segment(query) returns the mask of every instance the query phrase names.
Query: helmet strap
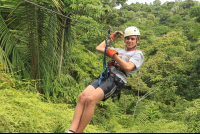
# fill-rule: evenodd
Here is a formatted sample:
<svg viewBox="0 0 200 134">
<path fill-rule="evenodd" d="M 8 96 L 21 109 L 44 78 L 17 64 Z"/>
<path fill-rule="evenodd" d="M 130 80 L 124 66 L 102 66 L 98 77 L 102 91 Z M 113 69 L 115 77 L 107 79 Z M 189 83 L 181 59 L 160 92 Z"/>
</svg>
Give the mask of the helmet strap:
<svg viewBox="0 0 200 134">
<path fill-rule="evenodd" d="M 136 43 L 135 48 L 137 46 L 138 36 L 136 34 Z"/>
<path fill-rule="evenodd" d="M 133 47 L 131 48 L 133 48 L 137 47 L 137 43 L 138 39 L 136 34 L 136 45 Z"/>
</svg>

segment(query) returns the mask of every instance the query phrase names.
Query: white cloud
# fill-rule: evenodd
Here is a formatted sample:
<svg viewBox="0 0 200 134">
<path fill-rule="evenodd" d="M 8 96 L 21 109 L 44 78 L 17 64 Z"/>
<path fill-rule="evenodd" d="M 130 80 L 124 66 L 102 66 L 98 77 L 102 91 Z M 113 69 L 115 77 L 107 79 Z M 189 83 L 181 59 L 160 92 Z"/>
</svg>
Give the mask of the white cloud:
<svg viewBox="0 0 200 134">
<path fill-rule="evenodd" d="M 146 4 L 145 3 L 146 1 L 148 5 L 149 4 L 152 3 L 152 5 L 155 0 L 128 0 L 126 3 L 130 5 L 132 3 L 136 3 L 137 2 Z M 175 2 L 175 0 L 160 0 L 161 2 L 161 4 L 163 4 L 168 1 L 169 2 Z M 122 6 L 117 6 L 119 7 L 115 7 L 118 9 Z M 195 1 L 199 1 L 200 3 L 200 0 L 193 0 Z M 186 0 L 181 0 L 184 1 Z"/>
<path fill-rule="evenodd" d="M 154 3 L 152 2 L 156 0 L 129 0 L 125 3 L 129 4 L 139 2 L 139 3 L 143 3 L 147 2 L 147 4 L 153 3 L 152 4 Z M 175 0 L 160 0 L 161 2 L 161 4 L 163 4 L 168 1 L 168 2 L 172 2 L 170 1 L 175 2 Z M 200 3 L 200 0 L 193 0 L 195 1 L 199 1 Z M 181 0 L 184 1 L 186 0 Z"/>
</svg>

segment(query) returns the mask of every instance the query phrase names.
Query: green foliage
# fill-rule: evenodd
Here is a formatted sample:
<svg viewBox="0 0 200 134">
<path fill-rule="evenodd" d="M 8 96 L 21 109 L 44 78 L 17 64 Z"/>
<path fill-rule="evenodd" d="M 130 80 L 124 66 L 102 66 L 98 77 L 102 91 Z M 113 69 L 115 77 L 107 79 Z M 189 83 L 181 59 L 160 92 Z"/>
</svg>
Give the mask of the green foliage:
<svg viewBox="0 0 200 134">
<path fill-rule="evenodd" d="M 0 79 L 4 84 L 3 89 L 1 86 L 1 97 L 0 102 L 2 107 L 0 109 L 1 109 L 0 120 L 0 132 L 3 133 L 13 133 L 13 132 L 17 133 L 48 132 L 60 132 L 64 131 L 64 126 L 68 125 L 64 118 L 66 117 L 71 120 L 72 120 L 72 110 L 69 109 L 67 105 L 63 104 L 57 104 L 57 105 L 50 103 L 45 103 L 40 101 L 44 99 L 44 96 L 40 94 L 33 93 L 25 91 L 24 87 L 19 89 L 21 90 L 16 90 L 16 87 L 12 89 L 12 84 L 10 83 L 15 82 L 11 79 L 7 79 L 6 77 L 0 78 Z M 17 85 L 27 85 L 24 83 L 20 83 Z"/>
<path fill-rule="evenodd" d="M 45 91 L 45 97 L 46 97 L 48 101 L 57 102 L 64 102 L 68 104 L 76 104 L 78 97 L 77 97 L 87 86 L 89 84 L 101 74 L 102 68 L 100 68 L 104 65 L 102 65 L 103 61 L 99 59 L 96 55 L 87 49 L 86 49 L 84 45 L 78 43 L 72 48 L 71 49 L 71 54 L 73 55 L 71 63 L 65 63 L 63 68 L 62 69 L 63 73 L 62 74 L 58 76 L 52 81 L 46 81 L 47 83 L 43 85 L 47 85 L 48 86 L 43 88 L 45 89 L 49 89 Z M 64 72 L 65 72 L 67 73 L 65 75 Z M 66 60 L 68 59 L 63 59 Z"/>
<path fill-rule="evenodd" d="M 192 30 L 191 35 L 192 36 L 194 37 L 192 38 L 199 40 L 200 34 L 199 30 L 200 32 L 200 24 L 199 23 L 195 23 L 197 24 L 194 24 L 194 30 Z"/>
<path fill-rule="evenodd" d="M 100 0 L 93 0 L 91 4 L 91 1 L 89 0 L 77 0 L 79 1 L 71 0 L 62 0 L 63 8 L 64 8 L 63 11 L 67 13 L 68 15 L 70 11 L 73 14 L 78 14 L 88 16 L 95 18 L 100 18 L 100 16 L 105 14 L 105 10 L 111 10 L 111 8 L 109 6 L 103 7 L 100 6 L 102 1 Z"/>
<path fill-rule="evenodd" d="M 134 19 L 135 15 L 132 11 L 122 10 L 120 10 L 116 9 L 111 12 L 113 13 L 109 13 L 112 15 L 106 16 L 105 17 L 103 21 L 105 23 L 113 26 L 118 27 L 129 21 Z"/>
<path fill-rule="evenodd" d="M 122 96 L 122 98 L 114 103 L 109 99 L 101 105 L 97 106 L 95 109 L 95 114 L 91 122 L 86 128 L 83 132 L 90 133 L 99 133 L 106 132 L 110 133 L 119 132 L 145 132 L 149 133 L 152 132 L 199 132 L 198 126 L 199 108 L 199 104 L 200 104 L 198 99 L 190 103 L 180 98 L 175 102 L 177 106 L 171 105 L 167 106 L 161 102 L 146 100 L 139 102 L 137 107 L 135 117 L 128 109 L 134 109 L 135 105 L 130 104 L 133 102 L 137 102 L 137 97 L 126 95 L 127 96 Z M 29 93 L 22 88 L 19 91 L 11 87 L 10 80 L 1 77 L 1 81 L 7 85 L 7 86 L 0 90 L 1 94 L 0 104 L 4 106 L 1 107 L 0 122 L 0 131 L 4 133 L 7 132 L 11 133 L 16 132 L 23 133 L 42 132 L 49 133 L 47 132 L 61 133 L 65 131 L 69 128 L 73 117 L 73 113 L 74 109 L 72 105 L 66 104 L 54 104 L 50 102 L 41 102 L 44 100 L 44 96 L 38 93 Z M 27 85 L 22 82 L 18 85 Z M 169 120 L 163 119 L 167 117 Z M 196 120 L 198 122 L 193 122 Z M 9 75 L 6 76 L 9 78 Z M 164 115 L 161 113 L 165 113 Z"/>
<path fill-rule="evenodd" d="M 83 23 L 88 24 L 96 28 L 98 28 L 96 29 L 95 29 L 91 27 L 87 26 L 83 24 L 78 24 L 72 27 L 73 35 L 78 41 L 77 43 L 84 45 L 87 49 L 94 52 L 95 51 L 96 51 L 97 42 L 101 42 L 102 40 L 103 39 L 107 37 L 107 35 L 106 34 L 99 31 L 98 29 L 105 29 L 106 28 L 107 30 L 107 27 L 103 28 L 102 27 L 102 25 L 101 25 L 91 17 L 81 16 L 76 16 L 73 18 L 76 18 L 80 20 L 78 21 L 85 22 Z"/>
<path fill-rule="evenodd" d="M 99 44 L 108 36 L 106 29 L 110 24 L 113 31 L 118 30 L 124 31 L 125 28 L 133 25 L 139 28 L 141 33 L 141 40 L 137 48 L 143 52 L 145 59 L 140 71 L 128 79 L 128 85 L 132 85 L 132 90 L 127 91 L 123 90 L 119 101 L 112 102 L 111 98 L 104 102 L 99 102 L 95 109 L 95 114 L 84 132 L 89 133 L 101 133 L 106 132 L 111 133 L 140 132 L 145 133 L 168 132 L 189 132 L 200 133 L 199 119 L 200 107 L 199 95 L 200 88 L 199 77 L 200 73 L 199 40 L 199 22 L 198 9 L 199 2 L 190 0 L 183 1 L 167 2 L 161 5 L 160 0 L 156 0 L 150 5 L 137 2 L 130 5 L 124 4 L 125 0 L 121 1 L 96 0 L 92 1 L 87 0 L 37 1 L 33 1 L 36 3 L 74 19 L 65 18 L 29 4 L 23 1 L 15 0 L 5 0 L 0 2 L 1 6 L 0 15 L 0 90 L 1 97 L 0 102 L 1 106 L 0 110 L 0 132 L 4 133 L 21 132 L 27 133 L 34 132 L 50 132 L 63 133 L 70 125 L 73 117 L 73 113 L 79 94 L 84 90 L 87 85 L 98 77 L 102 70 L 102 65 L 103 55 L 96 52 L 95 48 Z M 124 40 L 115 40 L 114 47 L 124 48 Z M 121 4 L 122 9 L 116 9 L 112 7 Z M 84 23 L 79 23 L 75 20 L 78 20 Z"/>
<path fill-rule="evenodd" d="M 191 10 L 190 12 L 190 16 L 193 17 L 197 17 L 196 20 L 196 21 L 200 23 L 200 19 L 199 15 L 200 11 L 200 6 L 198 7 L 197 7 Z"/>
<path fill-rule="evenodd" d="M 160 10 L 161 6 L 160 8 L 161 4 L 161 1 L 159 0 L 155 0 L 154 2 L 153 0 L 153 5 L 152 6 L 153 10 Z"/>
<path fill-rule="evenodd" d="M 159 14 L 160 20 L 159 20 L 161 24 L 165 24 L 167 21 L 167 20 L 171 15 L 168 11 L 164 11 Z"/>
<path fill-rule="evenodd" d="M 0 81 L 2 82 L 0 88 L 0 92 L 1 96 L 0 103 L 2 107 L 0 107 L 1 112 L 0 117 L 0 132 L 3 133 L 41 133 L 39 132 L 46 133 L 62 133 L 68 129 L 66 128 L 69 128 L 72 121 L 73 116 L 73 112 L 74 110 L 72 105 L 63 103 L 57 104 L 56 104 L 49 102 L 42 102 L 45 100 L 45 96 L 41 94 L 37 93 L 27 92 L 23 86 L 22 85 L 26 85 L 26 83 L 22 82 L 18 84 L 23 88 L 17 89 L 16 87 L 12 89 L 12 83 L 14 79 L 6 79 L 10 77 L 7 74 L 7 78 L 2 72 L 1 75 L 6 77 L 0 77 Z M 99 127 L 95 126 L 88 125 L 86 132 L 92 132 L 97 133 L 102 131 Z"/>
</svg>

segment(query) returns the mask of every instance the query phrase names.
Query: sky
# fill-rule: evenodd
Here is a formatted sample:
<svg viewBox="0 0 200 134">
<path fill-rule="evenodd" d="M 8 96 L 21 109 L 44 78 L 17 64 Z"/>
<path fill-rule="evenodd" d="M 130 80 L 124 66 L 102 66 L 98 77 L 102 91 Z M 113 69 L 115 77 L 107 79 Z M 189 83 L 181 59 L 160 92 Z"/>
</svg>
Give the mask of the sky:
<svg viewBox="0 0 200 134">
<path fill-rule="evenodd" d="M 148 4 L 152 3 L 152 4 L 154 3 L 152 2 L 156 0 L 129 0 L 125 3 L 129 4 L 139 2 L 140 3 L 144 3 L 144 5 L 146 1 L 147 3 Z M 168 1 L 168 2 L 172 2 L 170 1 L 175 2 L 175 0 L 160 0 L 161 2 L 161 4 L 163 4 Z M 192 0 L 195 1 L 199 1 L 200 3 L 200 0 Z M 183 0 L 181 1 L 186 1 L 184 0 Z M 118 7 L 116 8 L 121 8 L 119 7 Z"/>
<path fill-rule="evenodd" d="M 152 4 L 154 3 L 152 2 L 156 0 L 128 0 L 127 3 L 128 4 L 139 2 L 139 3 L 143 3 L 147 2 L 147 4 L 153 3 Z M 161 4 L 163 4 L 168 1 L 169 2 L 173 1 L 174 2 L 176 1 L 174 0 L 160 0 L 161 2 Z M 200 3 L 200 0 L 192 0 L 195 1 L 199 1 Z M 185 0 L 181 0 L 183 1 Z"/>
<path fill-rule="evenodd" d="M 147 2 L 147 4 L 153 3 L 152 4 L 154 3 L 152 2 L 156 0 L 128 0 L 127 3 L 128 4 L 139 2 L 139 3 L 143 3 Z M 162 5 L 164 3 L 167 1 L 170 1 L 168 2 L 172 1 L 176 1 L 174 0 L 160 0 Z"/>
</svg>

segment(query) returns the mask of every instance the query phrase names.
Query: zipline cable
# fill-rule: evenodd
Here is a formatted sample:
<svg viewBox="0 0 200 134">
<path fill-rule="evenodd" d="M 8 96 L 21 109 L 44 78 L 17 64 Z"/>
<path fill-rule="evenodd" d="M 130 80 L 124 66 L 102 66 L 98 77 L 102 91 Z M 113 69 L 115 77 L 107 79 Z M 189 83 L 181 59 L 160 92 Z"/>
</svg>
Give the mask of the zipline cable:
<svg viewBox="0 0 200 134">
<path fill-rule="evenodd" d="M 158 90 L 161 84 L 163 84 L 163 82 L 162 83 L 160 83 L 160 85 L 157 87 L 157 89 L 155 89 L 155 90 L 153 89 L 146 93 L 141 99 L 138 100 L 138 102 L 141 101 L 155 92 L 155 91 Z M 154 91 L 153 91 L 154 90 Z"/>
<path fill-rule="evenodd" d="M 40 5 L 34 3 L 27 0 L 23 0 L 26 2 L 36 6 L 44 9 L 49 11 L 53 13 L 61 16 L 75 21 L 82 24 L 90 27 L 96 29 L 100 31 L 108 33 L 106 32 L 108 31 L 105 31 L 90 25 L 85 23 L 72 18 L 57 12 L 50 9 L 44 7 Z M 163 36 L 161 35 L 140 35 L 143 36 Z"/>
<path fill-rule="evenodd" d="M 134 117 L 136 109 L 136 108 L 138 105 L 138 103 L 144 99 L 152 94 L 159 89 L 160 85 L 164 83 L 163 82 L 161 83 L 160 84 L 155 90 L 153 89 L 148 92 L 140 99 L 138 99 L 138 100 L 135 107 L 134 111 L 133 116 Z M 153 92 L 153 90 L 154 90 L 154 91 Z"/>
<path fill-rule="evenodd" d="M 82 22 L 67 16 L 60 13 L 56 12 L 52 10 L 39 5 L 34 3 L 27 0 L 23 0 L 26 2 L 39 7 L 49 11 L 55 14 L 57 14 L 66 18 L 73 20 L 77 22 L 85 25 L 98 30 L 103 32 L 107 32 L 106 31 L 99 29 L 95 27 Z"/>
</svg>

